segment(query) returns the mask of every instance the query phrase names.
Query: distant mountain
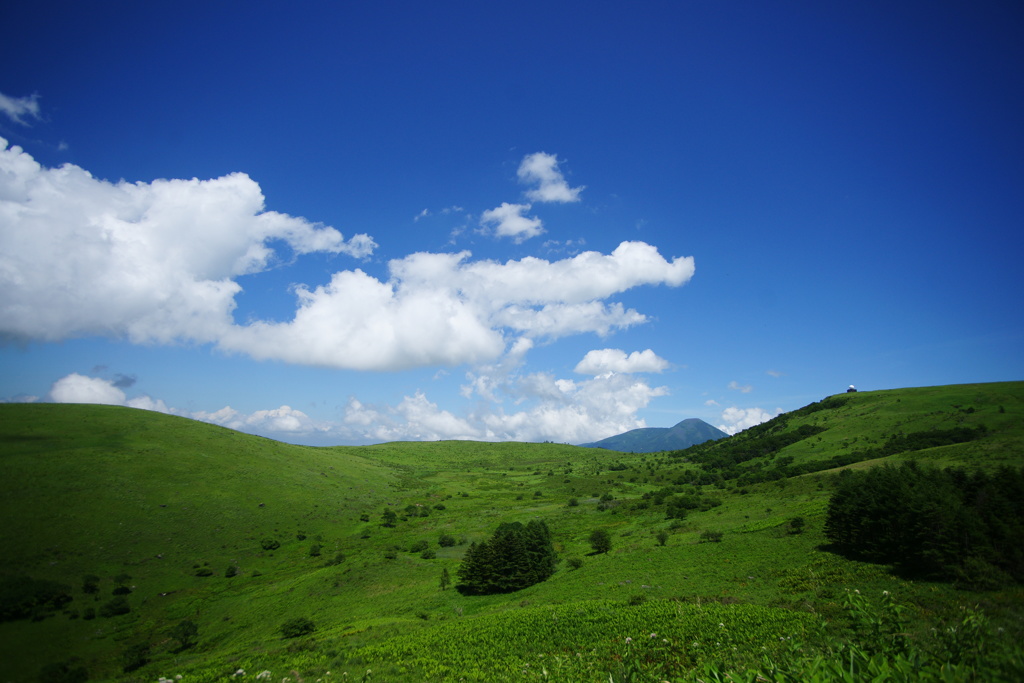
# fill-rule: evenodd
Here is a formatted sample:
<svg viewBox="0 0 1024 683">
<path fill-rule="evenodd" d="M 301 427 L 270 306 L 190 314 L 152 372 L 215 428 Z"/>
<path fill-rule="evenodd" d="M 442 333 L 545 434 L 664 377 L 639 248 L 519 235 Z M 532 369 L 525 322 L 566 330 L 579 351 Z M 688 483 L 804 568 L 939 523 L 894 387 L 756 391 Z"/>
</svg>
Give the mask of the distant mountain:
<svg viewBox="0 0 1024 683">
<path fill-rule="evenodd" d="M 580 445 L 586 447 L 601 448 L 623 452 L 646 453 L 679 450 L 698 444 L 728 436 L 726 433 L 697 418 L 691 418 L 682 421 L 670 428 L 646 428 L 636 429 L 595 442 Z"/>
</svg>

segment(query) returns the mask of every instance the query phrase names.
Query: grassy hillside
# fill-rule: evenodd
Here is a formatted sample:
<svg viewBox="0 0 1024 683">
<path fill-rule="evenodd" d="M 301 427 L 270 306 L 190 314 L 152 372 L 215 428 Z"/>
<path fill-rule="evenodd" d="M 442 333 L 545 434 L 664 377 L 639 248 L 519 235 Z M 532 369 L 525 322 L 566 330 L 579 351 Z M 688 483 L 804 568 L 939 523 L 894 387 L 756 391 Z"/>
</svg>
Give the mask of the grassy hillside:
<svg viewBox="0 0 1024 683">
<path fill-rule="evenodd" d="M 710 623 L 734 633 L 733 665 L 750 666 L 755 646 L 778 650 L 780 639 L 810 629 L 823 619 L 841 629 L 846 588 L 879 597 L 884 589 L 903 600 L 916 633 L 957 614 L 961 605 L 981 604 L 1011 639 L 1023 635 L 1024 595 L 1019 588 L 972 594 L 944 584 L 902 580 L 883 567 L 850 561 L 823 550 L 822 524 L 838 458 L 852 469 L 902 459 L 989 469 L 1024 465 L 1024 382 L 861 392 L 798 410 L 738 436 L 675 453 L 635 455 L 554 444 L 447 442 L 328 448 L 292 446 L 180 418 L 112 406 L 0 405 L 0 544 L 0 578 L 23 576 L 66 583 L 74 599 L 52 615 L 0 623 L 0 654 L 6 681 L 36 681 L 41 668 L 54 662 L 87 669 L 91 680 L 151 680 L 182 673 L 188 681 L 223 680 L 242 667 L 249 678 L 266 669 L 279 679 L 371 676 L 375 680 L 532 679 L 540 661 L 558 680 L 608 680 L 609 663 L 623 664 L 624 637 L 656 632 L 673 642 L 729 643 L 724 632 L 709 640 Z M 553 578 L 513 594 L 469 597 L 438 587 L 443 568 L 454 577 L 468 542 L 486 538 L 500 522 L 545 519 L 562 560 Z M 654 495 L 670 486 L 702 503 L 681 519 L 670 519 Z M 967 440 L 910 451 L 888 452 L 921 443 L 919 435 L 983 427 Z M 198 626 L 198 645 L 179 652 L 167 630 L 187 618 Z M 297 616 L 317 625 L 311 637 L 283 639 L 279 627 Z M 106 618 L 97 614 L 123 583 L 131 612 Z M 593 556 L 586 537 L 599 527 L 612 533 L 612 552 Z M 125 653 L 138 645 L 149 647 L 148 664 L 124 674 Z M 99 593 L 84 593 L 83 576 L 99 576 Z M 381 526 L 385 508 L 401 516 L 394 528 Z M 435 557 L 408 550 L 425 540 Z M 802 533 L 791 533 L 794 516 L 806 521 Z M 456 538 L 456 545 L 440 545 L 442 533 Z M 572 667 L 554 658 L 577 654 Z"/>
</svg>

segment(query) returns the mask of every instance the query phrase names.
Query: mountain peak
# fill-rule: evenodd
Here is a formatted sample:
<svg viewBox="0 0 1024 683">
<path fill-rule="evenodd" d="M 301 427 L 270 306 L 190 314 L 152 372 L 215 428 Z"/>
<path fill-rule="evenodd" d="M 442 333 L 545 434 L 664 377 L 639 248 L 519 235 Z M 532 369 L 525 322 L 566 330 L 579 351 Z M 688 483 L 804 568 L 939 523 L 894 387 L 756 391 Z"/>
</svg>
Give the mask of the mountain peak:
<svg viewBox="0 0 1024 683">
<path fill-rule="evenodd" d="M 582 446 L 601 448 L 623 452 L 647 453 L 664 451 L 681 450 L 706 441 L 719 439 L 727 436 L 727 434 L 698 418 L 687 418 L 669 428 L 644 428 L 632 430 L 593 443 L 581 444 Z"/>
</svg>

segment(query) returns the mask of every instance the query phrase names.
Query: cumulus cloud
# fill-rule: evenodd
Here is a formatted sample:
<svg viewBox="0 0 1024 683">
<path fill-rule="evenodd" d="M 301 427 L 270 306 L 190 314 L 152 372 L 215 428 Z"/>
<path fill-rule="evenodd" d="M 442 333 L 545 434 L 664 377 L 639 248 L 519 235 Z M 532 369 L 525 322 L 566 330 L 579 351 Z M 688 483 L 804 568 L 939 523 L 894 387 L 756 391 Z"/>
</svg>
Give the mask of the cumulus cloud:
<svg viewBox="0 0 1024 683">
<path fill-rule="evenodd" d="M 80 403 L 118 405 L 124 405 L 127 396 L 110 381 L 99 378 L 88 377 L 77 373 L 72 373 L 56 381 L 53 385 L 50 392 L 50 399 L 57 403 Z"/>
<path fill-rule="evenodd" d="M 729 382 L 728 387 L 730 390 L 739 391 L 742 393 L 749 393 L 753 391 L 753 387 L 750 385 L 740 385 L 736 380 Z"/>
<path fill-rule="evenodd" d="M 14 122 L 23 125 L 30 125 L 25 121 L 25 117 L 37 120 L 41 118 L 38 100 L 38 94 L 17 98 L 0 93 L 0 111 L 7 116 Z"/>
<path fill-rule="evenodd" d="M 558 167 L 558 160 L 555 155 L 538 152 L 525 156 L 518 169 L 517 175 L 522 184 L 537 184 L 537 187 L 526 192 L 526 197 L 532 201 L 543 202 L 557 202 L 561 203 L 576 202 L 580 200 L 579 195 L 585 187 L 581 186 L 574 188 L 569 187 Z"/>
<path fill-rule="evenodd" d="M 717 427 L 728 434 L 732 435 L 751 427 L 769 420 L 783 412 L 781 408 L 776 408 L 775 412 L 768 412 L 758 407 L 743 409 L 733 406 L 723 410 L 721 417 L 723 423 Z"/>
<path fill-rule="evenodd" d="M 486 210 L 481 215 L 480 222 L 484 227 L 493 226 L 495 235 L 499 237 L 511 237 L 517 244 L 544 232 L 542 221 L 538 218 L 523 215 L 532 208 L 530 204 L 511 204 L 506 202 L 494 209 Z"/>
<path fill-rule="evenodd" d="M 303 364 L 367 370 L 391 370 L 438 364 L 486 363 L 498 357 L 506 347 L 506 331 L 530 338 L 554 338 L 584 332 L 607 334 L 610 330 L 642 323 L 647 319 L 634 310 L 600 300 L 643 284 L 683 285 L 693 274 L 693 258 L 664 259 L 655 248 L 641 242 L 624 242 L 609 255 L 591 252 L 552 262 L 531 257 L 504 262 L 470 261 L 469 251 L 452 254 L 419 253 L 389 262 L 390 280 L 383 282 L 359 270 L 336 273 L 329 284 L 312 289 L 298 287 L 299 307 L 293 320 L 286 322 L 254 322 L 225 331 L 218 343 L 223 348 L 257 357 Z"/>
<path fill-rule="evenodd" d="M 367 256 L 376 245 L 368 235 L 357 235 L 347 242 L 336 229 L 265 209 L 260 187 L 245 174 L 238 173 L 211 180 L 157 180 L 150 183 L 106 182 L 73 165 L 44 169 L 31 156 L 3 141 L 0 158 L 0 315 L 3 335 L 10 338 L 52 340 L 89 335 L 125 336 L 135 342 L 214 341 L 231 326 L 235 295 L 242 289 L 233 278 L 265 270 L 278 255 L 267 244 L 272 240 L 284 241 L 295 254 L 322 252 Z"/>
<path fill-rule="evenodd" d="M 664 258 L 653 245 L 625 241 L 609 254 L 587 251 L 557 261 L 531 257 L 503 262 L 471 259 L 471 253 L 416 253 L 388 262 L 388 276 L 382 280 L 358 269 L 336 271 L 327 283 L 314 287 L 295 285 L 296 309 L 290 320 L 233 319 L 240 276 L 262 272 L 282 259 L 315 252 L 365 257 L 377 246 L 367 234 L 345 239 L 336 229 L 265 209 L 259 185 L 241 172 L 210 180 L 157 180 L 150 183 L 106 182 L 73 165 L 47 170 L 19 148 L 3 144 L 0 153 L 0 339 L 53 341 L 92 335 L 124 338 L 137 343 L 207 343 L 226 351 L 290 363 L 362 370 L 394 370 L 423 366 L 491 363 L 520 339 L 551 339 L 588 332 L 601 335 L 646 322 L 644 314 L 607 299 L 641 285 L 681 286 L 694 275 L 692 257 Z M 271 246 L 284 243 L 291 253 L 282 255 Z"/>
<path fill-rule="evenodd" d="M 634 351 L 628 355 L 622 350 L 609 348 L 589 351 L 581 361 L 575 366 L 574 372 L 581 374 L 600 375 L 613 372 L 622 373 L 630 373 L 649 372 L 660 373 L 668 367 L 669 362 L 658 356 L 650 349 L 642 351 Z"/>
</svg>

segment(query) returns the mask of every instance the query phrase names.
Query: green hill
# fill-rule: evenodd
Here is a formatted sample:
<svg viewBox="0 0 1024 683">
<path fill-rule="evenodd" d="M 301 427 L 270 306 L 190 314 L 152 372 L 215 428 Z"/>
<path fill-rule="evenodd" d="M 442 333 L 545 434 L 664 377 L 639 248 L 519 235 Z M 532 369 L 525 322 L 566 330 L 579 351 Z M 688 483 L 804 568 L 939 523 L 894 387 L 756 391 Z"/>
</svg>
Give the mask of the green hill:
<svg viewBox="0 0 1024 683">
<path fill-rule="evenodd" d="M 904 601 L 910 631 L 926 640 L 932 626 L 963 616 L 961 605 L 980 605 L 1002 633 L 986 642 L 1020 642 L 1024 595 L 1018 586 L 974 594 L 947 584 L 906 580 L 883 566 L 851 561 L 827 551 L 822 525 L 837 468 L 861 468 L 902 460 L 985 469 L 1024 465 L 1024 382 L 892 390 L 841 395 L 790 413 L 733 437 L 672 453 L 629 454 L 555 444 L 444 442 L 321 448 L 288 445 L 190 420 L 110 406 L 0 404 L 0 581 L 0 606 L 10 605 L 31 586 L 63 584 L 71 602 L 51 601 L 40 591 L 24 617 L 0 622 L 0 660 L 10 681 L 71 680 L 83 668 L 92 680 L 150 680 L 181 674 L 186 682 L 225 680 L 237 671 L 298 680 L 357 678 L 372 668 L 371 680 L 544 680 L 540 667 L 557 680 L 620 680 L 633 639 L 653 633 L 640 669 L 664 660 L 680 667 L 716 662 L 736 670 L 759 665 L 765 652 L 786 656 L 785 638 L 803 632 L 808 644 L 823 618 L 835 638 L 844 629 L 846 588 L 879 597 L 884 589 Z M 468 543 L 489 537 L 501 522 L 546 521 L 560 561 L 551 579 L 505 595 L 467 596 L 438 585 L 443 569 L 454 578 Z M 182 650 L 169 631 L 186 619 L 198 627 L 197 645 Z M 280 627 L 295 618 L 309 619 L 317 629 L 306 637 L 284 638 Z M 594 555 L 587 539 L 596 528 L 611 533 L 612 551 Z M 120 597 L 131 611 L 103 617 L 104 608 Z M 397 513 L 395 527 L 382 526 L 384 510 Z M 87 574 L 97 577 L 98 593 L 87 592 Z"/>
<path fill-rule="evenodd" d="M 593 443 L 581 444 L 585 447 L 601 448 L 623 452 L 650 453 L 683 449 L 709 441 L 723 438 L 729 436 L 724 432 L 697 418 L 688 418 L 669 428 L 643 428 L 632 430 Z"/>
</svg>

